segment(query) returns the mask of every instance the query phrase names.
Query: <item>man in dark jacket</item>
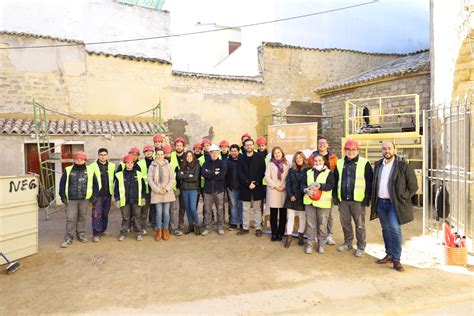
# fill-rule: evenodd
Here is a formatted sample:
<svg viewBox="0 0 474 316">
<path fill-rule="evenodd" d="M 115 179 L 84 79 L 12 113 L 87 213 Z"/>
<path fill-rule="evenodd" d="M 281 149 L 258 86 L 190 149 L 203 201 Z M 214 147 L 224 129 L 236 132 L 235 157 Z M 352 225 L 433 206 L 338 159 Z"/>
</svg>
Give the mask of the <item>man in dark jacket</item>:
<svg viewBox="0 0 474 316">
<path fill-rule="evenodd" d="M 372 193 L 371 220 L 380 218 L 386 254 L 384 258 L 377 260 L 377 264 L 393 263 L 393 268 L 398 271 L 403 271 L 404 269 L 400 262 L 402 247 L 402 240 L 401 225 L 413 221 L 413 213 L 411 199 L 418 189 L 417 179 L 413 169 L 403 158 L 395 154 L 395 145 L 391 142 L 387 141 L 382 144 L 383 159 L 376 162 L 375 167 Z"/>
<path fill-rule="evenodd" d="M 216 208 L 217 228 L 218 235 L 224 235 L 224 201 L 225 179 L 227 168 L 226 163 L 219 158 L 220 150 L 217 145 L 214 144 L 209 147 L 210 159 L 203 164 L 201 170 L 201 174 L 205 181 L 203 190 L 204 194 L 204 211 L 205 209 L 204 220 L 205 228 L 201 235 L 206 236 L 211 232 L 212 214 L 213 205 L 215 204 Z"/>
<path fill-rule="evenodd" d="M 239 193 L 240 182 L 239 180 L 238 167 L 239 151 L 240 147 L 236 144 L 233 144 L 230 148 L 230 154 L 227 160 L 227 164 L 226 183 L 227 190 L 230 201 L 231 210 L 229 222 L 229 230 L 233 230 L 236 229 L 238 224 L 242 225 L 242 201 L 240 200 Z"/>
<path fill-rule="evenodd" d="M 243 202 L 243 228 L 238 233 L 238 235 L 248 234 L 249 232 L 251 209 L 253 210 L 256 232 L 256 236 L 258 237 L 262 236 L 261 224 L 262 220 L 261 206 L 262 202 L 265 198 L 265 190 L 262 183 L 265 172 L 265 157 L 259 153 L 254 151 L 254 142 L 251 138 L 244 140 L 244 146 L 245 152 L 240 157 L 238 161 L 238 171 L 240 182 L 240 198 Z"/>
<path fill-rule="evenodd" d="M 359 156 L 359 146 L 356 140 L 347 140 L 344 146 L 345 157 L 338 160 L 334 173 L 336 187 L 333 191 L 333 197 L 335 204 L 339 204 L 340 219 L 343 231 L 344 238 L 344 242 L 336 248 L 339 252 L 348 251 L 353 248 L 352 243 L 354 236 L 354 232 L 352 224 L 352 218 L 356 228 L 357 248 L 354 254 L 357 257 L 362 257 L 364 253 L 366 244 L 365 217 L 365 209 L 369 204 L 371 195 L 372 187 L 373 170 L 368 160 Z"/>
<path fill-rule="evenodd" d="M 88 241 L 85 235 L 85 216 L 90 202 L 94 203 L 98 195 L 99 187 L 97 178 L 94 170 L 86 165 L 87 156 L 85 152 L 80 151 L 74 154 L 74 165 L 66 167 L 60 181 L 59 195 L 66 208 L 66 234 L 61 247 L 65 248 L 71 245 L 75 234 L 76 234 L 79 241 L 84 243 Z"/>
</svg>

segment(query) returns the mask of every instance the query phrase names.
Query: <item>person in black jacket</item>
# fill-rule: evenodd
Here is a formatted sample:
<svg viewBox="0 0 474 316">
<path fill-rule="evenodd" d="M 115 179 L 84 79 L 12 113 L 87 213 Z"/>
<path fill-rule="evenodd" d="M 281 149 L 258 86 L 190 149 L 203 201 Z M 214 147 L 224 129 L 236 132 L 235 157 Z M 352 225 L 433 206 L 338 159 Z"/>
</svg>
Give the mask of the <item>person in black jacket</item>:
<svg viewBox="0 0 474 316">
<path fill-rule="evenodd" d="M 208 235 L 211 231 L 212 215 L 212 208 L 215 203 L 216 208 L 217 228 L 218 235 L 224 235 L 224 201 L 225 179 L 227 168 L 226 163 L 219 158 L 220 150 L 217 145 L 214 144 L 209 147 L 210 159 L 203 164 L 201 170 L 202 177 L 205 179 L 204 188 L 204 208 L 205 212 L 204 217 L 204 223 L 205 227 L 201 235 L 204 236 Z"/>
<path fill-rule="evenodd" d="M 306 223 L 305 218 L 305 210 L 303 202 L 303 192 L 301 184 L 305 182 L 307 168 L 308 168 L 306 157 L 302 151 L 297 151 L 293 157 L 292 166 L 289 171 L 286 181 L 286 188 L 287 194 L 284 206 L 288 210 L 287 213 L 286 236 L 285 248 L 289 248 L 291 244 L 294 225 L 294 219 L 297 215 L 299 220 L 298 233 L 298 242 L 300 246 L 304 246 L 304 235 Z"/>
<path fill-rule="evenodd" d="M 381 225 L 386 254 L 384 258 L 377 260 L 378 265 L 393 262 L 393 268 L 397 271 L 403 271 L 404 269 L 400 262 L 402 247 L 402 238 L 401 225 L 412 221 L 414 219 L 411 199 L 418 189 L 417 179 L 413 169 L 402 157 L 395 155 L 395 145 L 391 142 L 387 141 L 382 144 L 383 159 L 376 162 L 375 167 L 371 204 L 371 215 L 370 219 L 373 220 L 379 217 Z"/>
<path fill-rule="evenodd" d="M 183 202 L 187 213 L 188 223 L 188 227 L 184 234 L 195 232 L 196 235 L 200 235 L 200 231 L 197 208 L 197 201 L 199 196 L 200 184 L 200 166 L 195 156 L 192 151 L 187 151 L 185 154 L 185 159 L 181 164 L 179 169 L 177 172 L 177 177 L 180 187 Z"/>
<path fill-rule="evenodd" d="M 265 188 L 262 183 L 265 173 L 265 157 L 259 153 L 254 151 L 254 142 L 251 138 L 244 140 L 244 146 L 245 152 L 239 157 L 238 164 L 238 171 L 240 182 L 240 198 L 243 202 L 243 227 L 238 233 L 238 235 L 244 235 L 249 233 L 251 209 L 253 210 L 256 232 L 256 237 L 262 237 L 262 232 L 261 227 L 262 219 L 261 206 L 262 202 L 265 198 Z"/>
<path fill-rule="evenodd" d="M 60 182 L 59 194 L 66 207 L 66 234 L 61 247 L 65 248 L 71 245 L 75 234 L 78 239 L 82 243 L 89 242 L 85 236 L 85 216 L 90 202 L 94 203 L 99 191 L 98 179 L 96 177 L 94 170 L 86 165 L 87 156 L 85 152 L 80 151 L 74 154 L 74 165 L 66 167 L 65 171 L 62 175 Z"/>
<path fill-rule="evenodd" d="M 242 225 L 242 201 L 240 200 L 239 193 L 240 182 L 239 180 L 238 167 L 239 151 L 240 147 L 236 144 L 230 145 L 230 154 L 227 160 L 226 184 L 228 195 L 230 199 L 231 210 L 228 229 L 232 231 L 236 229 L 238 224 Z"/>
</svg>

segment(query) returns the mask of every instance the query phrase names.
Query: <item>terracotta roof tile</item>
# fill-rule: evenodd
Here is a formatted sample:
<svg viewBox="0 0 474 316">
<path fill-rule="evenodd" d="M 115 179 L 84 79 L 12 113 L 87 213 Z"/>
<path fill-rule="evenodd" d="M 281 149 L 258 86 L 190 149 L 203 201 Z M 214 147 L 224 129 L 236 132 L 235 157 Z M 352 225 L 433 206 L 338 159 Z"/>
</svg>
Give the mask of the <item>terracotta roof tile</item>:
<svg viewBox="0 0 474 316">
<path fill-rule="evenodd" d="M 60 119 L 58 120 L 51 120 L 46 123 L 46 127 L 50 135 L 76 135 L 80 134 L 89 135 L 102 135 L 106 134 L 125 135 L 151 135 L 153 130 L 153 122 L 124 121 L 80 120 L 75 119 L 73 120 L 69 119 L 65 120 Z M 29 135 L 35 133 L 35 125 L 33 119 L 0 118 L 0 134 L 8 134 Z"/>
</svg>

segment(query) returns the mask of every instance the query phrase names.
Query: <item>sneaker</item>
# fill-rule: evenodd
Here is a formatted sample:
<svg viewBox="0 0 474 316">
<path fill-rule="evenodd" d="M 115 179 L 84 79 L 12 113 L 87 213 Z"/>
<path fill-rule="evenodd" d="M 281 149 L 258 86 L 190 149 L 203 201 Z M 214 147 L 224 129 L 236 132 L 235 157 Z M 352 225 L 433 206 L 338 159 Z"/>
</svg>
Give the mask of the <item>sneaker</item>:
<svg viewBox="0 0 474 316">
<path fill-rule="evenodd" d="M 86 237 L 82 236 L 78 236 L 78 240 L 82 243 L 87 243 L 88 241 L 88 239 Z"/>
<path fill-rule="evenodd" d="M 336 243 L 334 240 L 332 236 L 328 236 L 326 240 L 326 244 L 329 245 L 335 245 Z"/>
<path fill-rule="evenodd" d="M 102 233 L 101 236 L 108 237 L 109 237 L 112 235 L 108 232 L 106 231 Z"/>
<path fill-rule="evenodd" d="M 70 246 L 73 242 L 72 239 L 66 239 L 61 245 L 62 248 L 66 248 Z"/>
<path fill-rule="evenodd" d="M 99 242 L 100 241 L 100 237 L 98 236 L 93 236 L 93 241 L 95 242 Z"/>
<path fill-rule="evenodd" d="M 146 229 L 143 229 L 142 233 L 143 235 L 147 235 L 148 234 Z"/>
<path fill-rule="evenodd" d="M 202 236 L 206 236 L 211 232 L 207 229 L 206 229 L 202 232 L 201 233 Z"/>
<path fill-rule="evenodd" d="M 118 241 L 124 241 L 125 239 L 125 235 L 120 235 L 118 239 Z"/>
<path fill-rule="evenodd" d="M 178 236 L 184 235 L 183 234 L 180 230 L 176 230 L 173 232 L 173 235 Z"/>
<path fill-rule="evenodd" d="M 359 258 L 363 256 L 364 254 L 364 250 L 358 249 L 356 249 L 355 254 L 354 252 L 355 257 L 359 257 Z"/>
<path fill-rule="evenodd" d="M 352 246 L 351 244 L 350 246 L 346 244 L 342 244 L 338 246 L 337 249 L 338 252 L 343 252 L 348 251 L 354 248 Z"/>
<path fill-rule="evenodd" d="M 143 239 L 142 235 L 138 235 L 136 238 L 137 241 L 142 241 Z"/>
<path fill-rule="evenodd" d="M 217 233 L 218 231 L 218 235 L 224 235 L 224 229 L 218 229 Z"/>
<path fill-rule="evenodd" d="M 305 254 L 312 254 L 313 252 L 313 245 L 311 244 L 307 244 L 305 247 Z"/>
<path fill-rule="evenodd" d="M 231 224 L 228 226 L 228 230 L 231 231 L 235 231 L 233 230 L 237 229 L 237 225 L 235 224 Z"/>
<path fill-rule="evenodd" d="M 324 248 L 321 244 L 318 248 L 318 253 L 320 254 L 324 254 L 325 252 Z"/>
</svg>

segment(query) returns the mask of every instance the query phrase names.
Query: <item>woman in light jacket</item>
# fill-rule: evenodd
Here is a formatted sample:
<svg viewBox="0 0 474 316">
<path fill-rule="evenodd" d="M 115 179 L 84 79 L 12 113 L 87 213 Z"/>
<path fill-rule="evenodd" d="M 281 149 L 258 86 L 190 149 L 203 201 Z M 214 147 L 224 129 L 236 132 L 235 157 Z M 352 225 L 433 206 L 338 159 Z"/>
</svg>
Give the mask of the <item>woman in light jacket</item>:
<svg viewBox="0 0 474 316">
<path fill-rule="evenodd" d="M 266 196 L 266 203 L 270 210 L 270 221 L 272 234 L 271 241 L 281 241 L 284 235 L 287 217 L 287 210 L 284 206 L 286 195 L 286 180 L 289 170 L 289 164 L 285 157 L 284 153 L 280 147 L 274 147 L 271 154 L 271 159 L 267 166 L 265 177 L 267 183 Z"/>
<path fill-rule="evenodd" d="M 175 201 L 175 195 L 172 187 L 176 182 L 176 176 L 174 170 L 172 170 L 170 163 L 165 159 L 165 155 L 163 149 L 157 149 L 156 154 L 156 160 L 151 163 L 148 172 L 148 181 L 151 191 L 151 204 L 156 207 L 156 233 L 155 240 L 159 241 L 163 237 L 164 240 L 168 240 L 169 236 L 169 230 L 168 230 L 170 218 L 170 202 Z"/>
</svg>

